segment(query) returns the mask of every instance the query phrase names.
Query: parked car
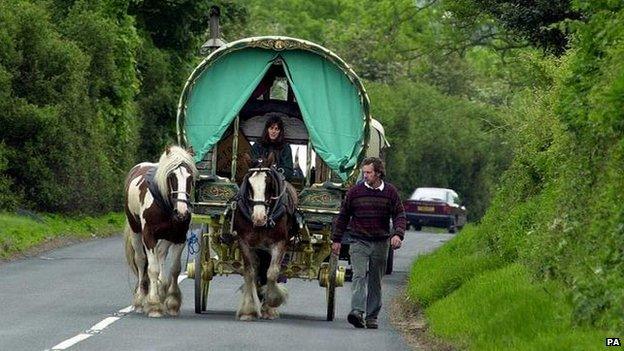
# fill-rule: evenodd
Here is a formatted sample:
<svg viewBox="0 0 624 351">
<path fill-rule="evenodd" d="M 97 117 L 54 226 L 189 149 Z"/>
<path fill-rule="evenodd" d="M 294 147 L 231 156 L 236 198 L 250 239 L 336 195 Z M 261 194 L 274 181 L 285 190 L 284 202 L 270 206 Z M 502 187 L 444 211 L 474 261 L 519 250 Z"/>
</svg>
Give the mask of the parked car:
<svg viewBox="0 0 624 351">
<path fill-rule="evenodd" d="M 404 205 L 408 222 L 415 230 L 421 230 L 423 226 L 428 226 L 446 228 L 451 234 L 462 228 L 466 222 L 466 208 L 460 204 L 459 197 L 455 190 L 443 188 L 422 187 L 415 190 L 408 200 L 404 201 Z"/>
</svg>

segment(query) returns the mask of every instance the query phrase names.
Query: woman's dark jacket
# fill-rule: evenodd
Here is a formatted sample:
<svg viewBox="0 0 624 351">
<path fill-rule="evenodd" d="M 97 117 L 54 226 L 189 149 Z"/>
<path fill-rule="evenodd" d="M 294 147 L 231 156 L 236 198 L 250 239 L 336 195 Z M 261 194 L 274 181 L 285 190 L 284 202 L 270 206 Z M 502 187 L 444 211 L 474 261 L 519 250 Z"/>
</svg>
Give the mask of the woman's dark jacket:
<svg viewBox="0 0 624 351">
<path fill-rule="evenodd" d="M 267 158 L 272 151 L 276 158 L 276 164 L 278 169 L 283 169 L 283 173 L 286 179 L 287 180 L 291 180 L 293 176 L 293 170 L 292 151 L 289 143 L 284 143 L 282 148 L 278 148 L 271 145 L 265 146 L 261 142 L 257 142 L 251 147 L 252 158 L 256 159 L 261 158 Z"/>
</svg>

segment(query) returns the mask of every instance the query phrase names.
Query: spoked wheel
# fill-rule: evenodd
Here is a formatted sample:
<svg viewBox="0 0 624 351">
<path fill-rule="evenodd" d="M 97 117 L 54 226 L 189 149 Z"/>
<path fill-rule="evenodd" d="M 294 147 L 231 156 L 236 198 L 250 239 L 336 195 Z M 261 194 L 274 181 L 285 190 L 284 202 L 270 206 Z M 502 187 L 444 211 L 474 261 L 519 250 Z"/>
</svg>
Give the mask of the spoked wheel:
<svg viewBox="0 0 624 351">
<path fill-rule="evenodd" d="M 329 261 L 329 281 L 326 288 L 327 312 L 327 321 L 333 321 L 335 314 L 335 302 L 336 280 L 336 274 L 338 262 L 338 255 L 331 253 Z"/>
<path fill-rule="evenodd" d="M 200 314 L 206 310 L 208 294 L 209 292 L 210 280 L 205 280 L 201 277 L 205 275 L 202 263 L 210 259 L 210 247 L 209 238 L 204 236 L 202 230 L 202 235 L 199 241 L 199 249 L 195 257 L 194 265 L 195 267 L 195 273 L 194 283 L 195 289 L 194 293 L 195 297 L 195 313 Z"/>
</svg>

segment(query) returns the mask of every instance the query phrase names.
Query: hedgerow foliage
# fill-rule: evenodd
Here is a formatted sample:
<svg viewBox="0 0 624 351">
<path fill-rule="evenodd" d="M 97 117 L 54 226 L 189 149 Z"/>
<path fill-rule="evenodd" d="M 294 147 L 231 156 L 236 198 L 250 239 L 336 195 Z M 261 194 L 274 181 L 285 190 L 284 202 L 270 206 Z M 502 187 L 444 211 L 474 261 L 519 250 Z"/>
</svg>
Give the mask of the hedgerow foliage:
<svg viewBox="0 0 624 351">
<path fill-rule="evenodd" d="M 621 243 L 624 231 L 624 132 L 624 44 L 621 39 L 624 35 L 624 6 L 618 2 L 605 3 L 579 2 L 578 9 L 591 15 L 587 23 L 574 23 L 573 49 L 561 62 L 554 90 L 536 107 L 535 115 L 539 122 L 523 130 L 524 137 L 532 142 L 520 150 L 505 183 L 504 190 L 483 230 L 493 234 L 497 222 L 502 222 L 503 206 L 513 211 L 524 211 L 515 223 L 515 233 L 499 233 L 490 237 L 503 241 L 504 252 L 512 257 L 516 255 L 545 277 L 563 280 L 571 289 L 575 321 L 622 331 L 624 303 L 624 254 Z"/>
<path fill-rule="evenodd" d="M 389 84 L 376 84 L 371 82 L 367 86 L 371 98 L 373 115 L 383 122 L 386 134 L 391 144 L 387 157 L 387 167 L 390 180 L 400 188 L 405 198 L 409 196 L 416 186 L 430 186 L 452 188 L 461 194 L 461 201 L 469 207 L 469 220 L 479 219 L 485 211 L 500 176 L 507 167 L 510 156 L 510 147 L 505 143 L 504 134 L 496 130 L 504 123 L 498 112 L 490 107 L 463 99 L 444 95 L 431 86 L 406 80 L 402 80 Z"/>
<path fill-rule="evenodd" d="M 530 268 L 534 278 L 562 282 L 572 309 L 570 319 L 574 324 L 601 328 L 620 333 L 624 330 L 624 252 L 621 245 L 624 232 L 624 112 L 624 59 L 624 5 L 620 2 L 594 2 L 576 1 L 573 7 L 584 14 L 586 20 L 567 24 L 572 34 L 568 52 L 560 58 L 544 58 L 554 84 L 548 89 L 528 90 L 515 96 L 506 115 L 514 129 L 510 140 L 513 144 L 514 158 L 500 185 L 500 189 L 479 226 L 470 229 L 467 233 L 473 239 L 463 238 L 477 245 L 473 253 L 489 252 L 506 263 L 519 262 Z M 454 282 L 445 282 L 437 291 L 444 291 L 443 295 L 427 294 L 439 300 L 450 293 L 445 287 Z M 430 259 L 418 271 L 427 271 L 426 265 L 437 265 L 441 260 Z M 441 252 L 438 256 L 450 261 L 448 252 Z M 483 271 L 500 267 L 500 263 L 485 267 Z M 415 282 L 423 274 L 411 277 Z"/>
<path fill-rule="evenodd" d="M 133 100 L 138 87 L 136 74 L 132 60 L 138 41 L 130 19 L 122 15 L 115 18 L 107 14 L 104 6 L 95 2 L 76 2 L 67 17 L 54 23 L 51 12 L 43 6 L 24 1 L 11 0 L 0 3 L 0 36 L 3 50 L 0 59 L 0 73 L 2 84 L 0 136 L 5 148 L 5 177 L 9 179 L 11 191 L 22 206 L 31 206 L 50 211 L 70 212 L 80 209 L 106 210 L 112 208 L 117 198 L 115 191 L 120 189 L 118 176 L 132 162 L 135 148 L 137 124 Z"/>
<path fill-rule="evenodd" d="M 175 116 L 179 95 L 187 77 L 200 58 L 196 53 L 207 28 L 209 7 L 214 4 L 221 6 L 222 33 L 227 41 L 254 35 L 285 35 L 307 39 L 329 47 L 354 66 L 361 77 L 367 79 L 375 117 L 387 125 L 391 147 L 388 161 L 391 180 L 407 195 L 417 186 L 448 186 L 461 192 L 472 220 L 480 218 L 488 204 L 501 170 L 507 167 L 510 153 L 496 109 L 479 101 L 502 101 L 510 86 L 499 79 L 507 70 L 486 50 L 471 52 L 471 60 L 464 60 L 457 54 L 436 54 L 433 49 L 440 39 L 454 40 L 454 34 L 434 23 L 443 19 L 440 11 L 422 11 L 409 0 L 313 2 L 298 0 L 253 1 L 245 2 L 194 0 L 159 1 L 155 0 L 11 0 L 2 2 L 0 70 L 0 107 L 5 107 L 0 135 L 0 209 L 20 207 L 57 212 L 101 212 L 120 207 L 124 174 L 135 161 L 156 159 L 165 144 L 175 141 Z M 474 78 L 486 71 L 495 78 L 474 83 Z M 420 59 L 411 57 L 421 48 L 430 53 Z"/>
<path fill-rule="evenodd" d="M 162 4 L 152 1 L 108 0 L 52 0 L 46 1 L 8 0 L 0 3 L 0 160 L 0 209 L 29 208 L 43 211 L 73 213 L 100 213 L 121 208 L 123 180 L 127 171 L 138 160 L 155 160 L 165 144 L 175 141 L 175 110 L 179 92 L 195 61 L 194 51 L 207 23 L 208 1 L 175 1 Z"/>
</svg>

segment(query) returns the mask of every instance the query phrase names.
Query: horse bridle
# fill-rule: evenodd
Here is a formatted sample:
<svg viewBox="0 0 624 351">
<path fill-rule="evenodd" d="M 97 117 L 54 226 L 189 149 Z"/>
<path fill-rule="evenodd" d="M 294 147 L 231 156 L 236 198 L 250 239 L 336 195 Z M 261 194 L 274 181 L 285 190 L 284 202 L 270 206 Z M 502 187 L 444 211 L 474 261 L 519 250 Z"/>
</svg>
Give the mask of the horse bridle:
<svg viewBox="0 0 624 351">
<path fill-rule="evenodd" d="M 179 202 L 181 202 L 185 203 L 189 206 L 192 207 L 192 203 L 190 199 L 191 196 L 189 192 L 181 191 L 171 191 L 170 193 L 171 197 L 170 200 L 172 204 Z M 173 196 L 177 194 L 185 194 L 187 198 L 183 199 L 179 199 L 177 196 Z"/>
<path fill-rule="evenodd" d="M 277 185 L 279 195 L 274 197 L 270 197 L 264 201 L 260 201 L 249 198 L 249 203 L 253 205 L 263 205 L 269 208 L 271 200 L 276 200 L 280 198 L 284 192 L 285 187 L 284 187 L 278 174 L 274 174 L 278 172 L 275 168 L 265 167 L 256 167 L 248 169 L 249 174 L 256 172 L 264 172 L 268 174 Z M 281 192 L 280 190 L 281 187 Z"/>
<path fill-rule="evenodd" d="M 191 195 L 189 192 L 185 191 L 170 191 L 169 194 L 171 206 L 174 207 L 177 202 L 182 202 L 187 204 L 192 211 L 193 206 L 191 200 Z M 184 194 L 186 195 L 184 199 L 179 199 L 176 195 L 178 194 Z M 180 165 L 181 168 L 184 165 Z"/>
<path fill-rule="evenodd" d="M 267 172 L 277 186 L 277 196 L 269 197 L 269 199 L 262 201 L 255 200 L 251 198 L 243 199 L 247 204 L 252 206 L 259 205 L 265 206 L 269 219 L 267 222 L 267 226 L 271 227 L 275 225 L 275 220 L 280 217 L 284 211 L 279 206 L 283 207 L 283 199 L 286 187 L 282 178 L 282 175 L 273 167 L 256 167 L 248 169 L 248 173 L 245 177 L 244 182 L 248 182 L 249 176 L 255 172 Z M 250 221 L 249 209 L 247 209 L 243 213 Z M 276 200 L 273 204 L 271 207 L 271 201 Z M 247 194 L 239 194 L 243 196 Z"/>
</svg>

